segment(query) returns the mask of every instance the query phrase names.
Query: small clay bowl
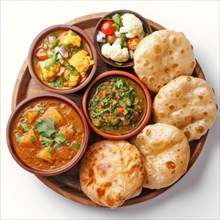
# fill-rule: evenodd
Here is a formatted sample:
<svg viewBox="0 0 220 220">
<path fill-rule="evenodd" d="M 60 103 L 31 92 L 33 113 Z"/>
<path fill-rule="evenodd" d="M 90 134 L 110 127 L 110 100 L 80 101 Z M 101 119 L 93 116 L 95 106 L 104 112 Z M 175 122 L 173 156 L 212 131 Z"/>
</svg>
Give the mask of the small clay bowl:
<svg viewBox="0 0 220 220">
<path fill-rule="evenodd" d="M 11 115 L 8 121 L 6 133 L 7 144 L 10 152 L 15 161 L 24 169 L 27 171 L 40 176 L 52 176 L 60 174 L 65 172 L 73 167 L 80 159 L 83 155 L 87 147 L 88 142 L 89 134 L 88 126 L 85 118 L 82 112 L 76 104 L 71 100 L 70 99 L 60 95 L 56 94 L 41 94 L 43 95 L 38 95 L 27 98 L 18 104 L 11 114 Z M 12 130 L 13 124 L 15 121 L 16 116 L 27 106 L 33 101 L 42 100 L 46 99 L 45 100 L 51 99 L 55 99 L 62 102 L 66 103 L 75 110 L 82 122 L 84 131 L 84 137 L 82 142 L 80 148 L 76 154 L 71 160 L 61 167 L 49 170 L 43 170 L 35 169 L 29 166 L 24 162 L 21 159 L 16 152 L 15 147 L 14 149 L 12 138 Z"/>
<path fill-rule="evenodd" d="M 107 58 L 101 54 L 101 49 L 98 41 L 97 40 L 97 35 L 99 31 L 100 29 L 101 31 L 101 26 L 106 17 L 111 17 L 115 14 L 119 14 L 122 15 L 126 13 L 129 13 L 134 15 L 138 18 L 140 19 L 140 20 L 143 24 L 143 28 L 146 34 L 148 34 L 148 35 L 152 33 L 152 30 L 149 24 L 146 19 L 139 14 L 133 11 L 127 10 L 115 10 L 117 11 L 113 11 L 105 15 L 97 24 L 95 28 L 94 35 L 93 39 L 94 43 L 96 49 L 98 54 L 103 61 L 108 64 L 114 67 L 121 68 L 125 68 L 132 67 L 134 66 L 134 62 L 133 59 L 130 59 L 126 62 L 124 62 L 120 63 L 120 65 L 116 62 L 112 60 Z"/>
<path fill-rule="evenodd" d="M 116 70 L 112 70 L 103 73 L 96 77 L 92 82 L 87 88 L 84 94 L 82 102 L 83 111 L 88 123 L 90 126 L 96 133 L 105 138 L 115 140 L 119 140 L 126 139 L 138 134 L 146 125 L 149 119 L 151 114 L 152 102 L 150 94 L 146 86 L 134 75 L 130 73 L 124 71 Z M 113 77 L 122 77 L 127 78 L 133 81 L 143 92 L 145 96 L 145 100 L 146 105 L 145 107 L 145 111 L 141 119 L 137 125 L 136 127 L 129 131 L 124 134 L 112 134 L 106 133 L 97 128 L 92 122 L 88 111 L 88 105 L 91 98 L 91 94 L 94 90 L 100 83 L 105 82 L 108 78 L 112 78 Z"/>
<path fill-rule="evenodd" d="M 92 79 L 95 73 L 97 66 L 97 55 L 96 50 L 92 42 L 85 32 L 81 29 L 75 26 L 65 25 L 61 24 L 59 25 L 55 25 L 47 28 L 40 32 L 36 37 L 32 43 L 29 50 L 28 59 L 27 59 L 29 71 L 32 77 L 36 83 L 44 89 L 50 92 L 52 92 L 60 94 L 69 94 L 74 93 L 84 88 Z M 62 31 L 62 30 L 66 31 L 71 30 L 80 36 L 85 43 L 87 47 L 90 56 L 93 61 L 94 59 L 94 64 L 89 68 L 86 79 L 76 86 L 71 88 L 54 88 L 49 86 L 42 82 L 42 81 L 38 76 L 35 71 L 33 61 L 34 63 L 34 55 L 36 50 L 39 46 L 43 39 L 49 34 L 58 31 Z"/>
</svg>

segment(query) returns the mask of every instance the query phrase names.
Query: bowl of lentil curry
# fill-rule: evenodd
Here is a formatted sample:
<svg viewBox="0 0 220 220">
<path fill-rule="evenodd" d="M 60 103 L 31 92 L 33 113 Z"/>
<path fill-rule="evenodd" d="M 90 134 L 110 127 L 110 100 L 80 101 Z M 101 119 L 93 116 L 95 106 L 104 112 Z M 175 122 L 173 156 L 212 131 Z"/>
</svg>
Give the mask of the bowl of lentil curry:
<svg viewBox="0 0 220 220">
<path fill-rule="evenodd" d="M 130 137 L 135 135 L 141 131 L 147 123 L 151 114 L 151 98 L 148 90 L 144 84 L 134 75 L 124 71 L 116 70 L 112 70 L 100 74 L 89 86 L 84 94 L 82 102 L 84 114 L 91 128 L 97 133 L 105 138 L 117 140 L 130 138 Z"/>
</svg>

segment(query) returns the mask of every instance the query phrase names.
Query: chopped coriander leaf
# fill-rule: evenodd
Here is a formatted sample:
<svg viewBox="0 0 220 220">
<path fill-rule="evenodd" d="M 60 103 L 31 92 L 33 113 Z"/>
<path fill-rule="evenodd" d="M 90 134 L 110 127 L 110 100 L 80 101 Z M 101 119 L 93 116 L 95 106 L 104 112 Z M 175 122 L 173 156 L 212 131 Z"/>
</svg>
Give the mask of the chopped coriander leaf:
<svg viewBox="0 0 220 220">
<path fill-rule="evenodd" d="M 41 144 L 45 146 L 50 147 L 54 144 L 54 140 L 52 140 L 43 136 L 40 137 L 41 141 Z"/>
<path fill-rule="evenodd" d="M 72 72 L 77 70 L 71 65 L 67 65 L 66 68 L 68 70 Z"/>
<path fill-rule="evenodd" d="M 62 142 L 66 141 L 66 137 L 62 134 L 61 133 L 57 133 L 54 138 L 54 141 L 59 144 L 64 143 Z"/>
<path fill-rule="evenodd" d="M 37 111 L 41 112 L 42 114 L 44 112 L 44 108 L 40 105 L 39 104 L 35 106 L 34 110 Z"/>
<path fill-rule="evenodd" d="M 58 38 L 58 33 L 57 32 L 53 32 L 52 35 L 53 36 L 56 38 Z"/>
<path fill-rule="evenodd" d="M 54 154 L 54 150 L 53 149 L 49 149 L 49 154 L 52 154 L 50 155 Z"/>
<path fill-rule="evenodd" d="M 23 128 L 24 132 L 26 132 L 30 130 L 30 129 L 27 124 L 28 123 L 21 123 L 21 127 Z"/>
<path fill-rule="evenodd" d="M 120 89 L 121 88 L 124 86 L 124 81 L 121 79 L 117 79 L 115 83 L 116 88 Z"/>
<path fill-rule="evenodd" d="M 60 80 L 60 78 L 58 75 L 53 81 L 49 83 L 50 86 L 55 87 L 62 88 L 63 86 L 63 85 Z"/>
<path fill-rule="evenodd" d="M 59 45 L 59 40 L 58 38 L 52 46 L 52 50 L 53 49 Z"/>
<path fill-rule="evenodd" d="M 70 141 L 68 140 L 66 140 L 65 143 L 67 146 L 70 146 Z"/>
<path fill-rule="evenodd" d="M 102 20 L 113 20 L 109 17 L 106 17 Z"/>
<path fill-rule="evenodd" d="M 144 98 L 140 98 L 140 102 L 144 102 L 145 99 Z"/>
<path fill-rule="evenodd" d="M 81 143 L 77 142 L 75 144 L 78 149 L 80 149 L 81 145 Z"/>
<path fill-rule="evenodd" d="M 57 149 L 59 149 L 63 146 L 60 144 L 56 144 L 55 147 Z"/>
<path fill-rule="evenodd" d="M 104 127 L 103 126 L 99 126 L 99 130 L 104 131 Z"/>
<path fill-rule="evenodd" d="M 31 135 L 29 139 L 32 143 L 35 142 L 35 136 L 33 135 Z"/>
<path fill-rule="evenodd" d="M 18 134 L 15 135 L 16 139 L 16 142 L 19 143 L 21 138 L 22 137 Z"/>
<path fill-rule="evenodd" d="M 114 27 L 116 31 L 119 31 L 121 26 L 123 26 L 122 20 L 121 19 L 121 15 L 117 14 L 116 14 L 112 16 L 112 20 L 115 22 L 112 26 Z"/>
<path fill-rule="evenodd" d="M 74 131 L 78 131 L 78 128 L 76 127 L 74 127 Z"/>
<path fill-rule="evenodd" d="M 72 35 L 74 36 L 78 36 L 77 33 L 76 33 L 72 31 Z"/>
<path fill-rule="evenodd" d="M 48 118 L 46 121 L 46 122 L 43 120 L 38 121 L 35 125 L 35 128 L 39 134 L 40 133 L 43 136 L 48 138 L 53 134 L 57 132 L 57 131 L 54 126 L 54 121 L 52 119 Z"/>
<path fill-rule="evenodd" d="M 38 61 L 35 57 L 33 60 L 34 65 L 35 64 L 39 63 L 38 62 Z"/>
<path fill-rule="evenodd" d="M 121 43 L 120 43 L 122 48 L 127 47 L 127 38 L 125 34 L 123 33 L 124 34 L 120 34 Z"/>
</svg>

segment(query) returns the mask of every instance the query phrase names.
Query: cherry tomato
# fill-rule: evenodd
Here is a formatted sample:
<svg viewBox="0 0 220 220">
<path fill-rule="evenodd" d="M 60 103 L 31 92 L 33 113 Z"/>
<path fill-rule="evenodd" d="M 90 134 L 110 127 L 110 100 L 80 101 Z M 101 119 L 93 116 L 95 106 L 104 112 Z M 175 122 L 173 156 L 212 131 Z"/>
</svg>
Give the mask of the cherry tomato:
<svg viewBox="0 0 220 220">
<path fill-rule="evenodd" d="M 44 61 L 44 60 L 48 59 L 48 57 L 47 50 L 46 50 L 43 48 L 38 48 L 35 53 L 36 58 L 40 61 Z"/>
<path fill-rule="evenodd" d="M 114 33 L 111 35 L 106 35 L 106 42 L 112 44 L 110 43 L 114 43 L 114 42 L 117 38 L 115 34 Z"/>
<path fill-rule="evenodd" d="M 128 49 L 132 50 L 136 50 L 137 47 L 140 41 L 140 39 L 136 37 L 128 39 L 127 44 Z"/>
<path fill-rule="evenodd" d="M 128 124 L 129 121 L 126 119 L 124 119 L 124 123 L 127 124 Z"/>
<path fill-rule="evenodd" d="M 125 116 L 124 113 L 124 108 L 120 108 L 118 109 L 120 114 L 120 115 L 124 117 Z"/>
<path fill-rule="evenodd" d="M 104 34 L 108 35 L 112 35 L 113 34 L 115 30 L 113 26 L 111 26 L 115 23 L 114 22 L 110 20 L 107 20 L 103 22 L 101 26 L 101 30 Z"/>
</svg>

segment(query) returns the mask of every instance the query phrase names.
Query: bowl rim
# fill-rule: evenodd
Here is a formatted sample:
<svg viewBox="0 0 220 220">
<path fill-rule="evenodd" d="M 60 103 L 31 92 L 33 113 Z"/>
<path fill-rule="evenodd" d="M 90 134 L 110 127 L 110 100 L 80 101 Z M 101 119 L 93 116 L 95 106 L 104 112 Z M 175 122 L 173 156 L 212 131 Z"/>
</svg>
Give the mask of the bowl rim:
<svg viewBox="0 0 220 220">
<path fill-rule="evenodd" d="M 69 94 L 74 93 L 84 88 L 92 79 L 96 71 L 97 67 L 97 55 L 96 50 L 92 41 L 83 29 L 80 29 L 79 27 L 72 25 L 62 24 L 58 24 L 56 25 L 50 26 L 41 31 L 34 39 L 31 44 L 28 54 L 27 63 L 30 74 L 33 79 L 39 86 L 47 91 L 59 94 Z M 90 56 L 91 56 L 94 62 L 94 63 L 91 68 L 90 72 L 86 78 L 82 83 L 75 87 L 68 89 L 56 89 L 48 86 L 43 83 L 36 74 L 33 65 L 33 55 L 36 48 L 36 47 L 41 40 L 50 33 L 57 30 L 71 30 L 77 32 L 77 33 L 87 44 Z"/>
<path fill-rule="evenodd" d="M 119 70 L 111 70 L 100 74 L 93 80 L 87 88 L 83 96 L 82 103 L 82 108 L 85 116 L 89 125 L 96 133 L 105 138 L 113 140 L 120 140 L 127 139 L 133 136 L 138 134 L 146 125 L 150 119 L 152 107 L 152 103 L 151 96 L 149 91 L 145 85 L 139 78 L 132 74 L 128 72 Z M 135 128 L 131 131 L 125 134 L 121 135 L 114 135 L 106 133 L 100 130 L 96 127 L 95 127 L 91 121 L 88 111 L 87 105 L 90 92 L 95 84 L 99 81 L 104 79 L 105 78 L 111 77 L 112 76 L 120 77 L 120 76 L 129 78 L 130 79 L 134 82 L 141 88 L 145 95 L 146 101 L 146 109 L 144 114 L 141 120 L 137 126 L 136 128 Z"/>
<path fill-rule="evenodd" d="M 27 171 L 36 175 L 43 176 L 52 176 L 60 174 L 70 169 L 80 160 L 84 153 L 87 147 L 89 138 L 89 130 L 87 122 L 81 110 L 74 101 L 64 96 L 57 94 L 42 94 L 38 95 L 30 96 L 22 101 L 15 107 L 10 116 L 8 120 L 6 131 L 6 139 L 8 148 L 11 154 L 14 159 L 21 167 Z M 11 130 L 14 119 L 19 111 L 31 102 L 38 99 L 45 99 L 48 98 L 58 99 L 68 104 L 76 111 L 80 118 L 82 122 L 84 130 L 84 138 L 80 148 L 76 155 L 66 164 L 64 166 L 51 170 L 38 170 L 34 168 L 29 167 L 26 163 L 22 161 L 15 151 L 12 141 L 11 136 Z"/>
<path fill-rule="evenodd" d="M 104 19 L 105 18 L 112 15 L 117 13 L 122 14 L 129 13 L 134 15 L 140 19 L 143 25 L 144 30 L 147 31 L 148 34 L 150 34 L 154 31 L 151 28 L 151 27 L 147 20 L 141 15 L 134 11 L 129 10 L 125 10 L 124 9 L 120 10 L 116 10 L 105 14 L 99 21 L 95 27 L 94 36 L 93 34 L 93 39 L 94 45 L 99 56 L 103 61 L 109 65 L 110 65 L 117 68 L 126 68 L 134 66 L 134 61 L 126 62 L 122 63 L 122 65 L 118 65 L 113 61 L 103 56 L 101 53 L 100 47 L 96 39 L 97 33 L 100 28 L 99 28 Z"/>
</svg>

